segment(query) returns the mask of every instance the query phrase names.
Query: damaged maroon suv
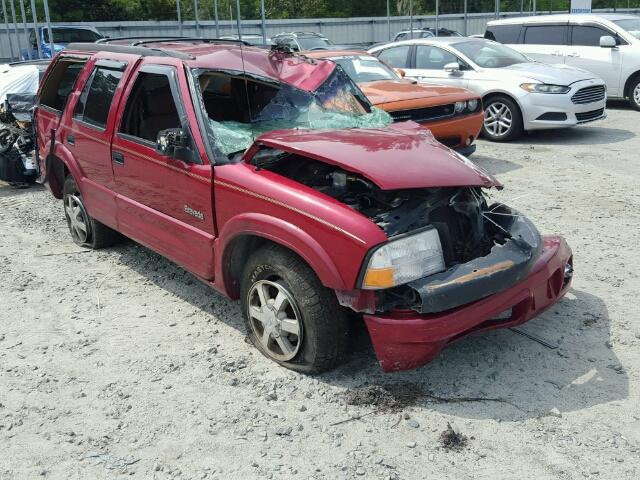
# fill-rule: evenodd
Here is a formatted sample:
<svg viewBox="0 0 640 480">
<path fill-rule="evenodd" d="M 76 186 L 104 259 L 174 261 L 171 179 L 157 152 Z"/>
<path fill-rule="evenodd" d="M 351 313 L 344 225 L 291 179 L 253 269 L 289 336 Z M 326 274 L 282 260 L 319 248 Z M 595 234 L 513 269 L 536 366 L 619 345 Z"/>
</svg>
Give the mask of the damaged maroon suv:
<svg viewBox="0 0 640 480">
<path fill-rule="evenodd" d="M 488 190 L 502 187 L 497 180 L 461 156 L 438 143 L 427 129 L 412 122 L 392 123 L 390 116 L 373 106 L 337 64 L 277 50 L 270 51 L 233 42 L 174 40 L 114 40 L 99 44 L 72 44 L 53 61 L 40 88 L 36 120 L 40 178 L 62 202 L 73 241 L 80 245 L 95 249 L 113 244 L 123 234 L 171 259 L 223 294 L 240 300 L 249 338 L 264 355 L 288 368 L 314 373 L 335 367 L 348 351 L 350 325 L 357 316 L 364 319 L 380 364 L 385 371 L 408 369 L 427 363 L 445 346 L 471 333 L 520 324 L 543 312 L 568 290 L 572 271 L 572 252 L 560 236 L 541 236 L 529 220 L 507 206 L 489 201 Z"/>
</svg>

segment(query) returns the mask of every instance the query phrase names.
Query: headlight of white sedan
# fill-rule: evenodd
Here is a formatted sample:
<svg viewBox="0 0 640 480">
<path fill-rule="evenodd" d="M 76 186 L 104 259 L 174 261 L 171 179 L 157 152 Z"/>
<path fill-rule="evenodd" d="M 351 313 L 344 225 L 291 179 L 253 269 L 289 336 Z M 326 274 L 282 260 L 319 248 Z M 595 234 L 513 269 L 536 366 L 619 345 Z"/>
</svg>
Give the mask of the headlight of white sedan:
<svg viewBox="0 0 640 480">
<path fill-rule="evenodd" d="M 367 267 L 362 278 L 362 288 L 371 290 L 389 288 L 404 284 L 445 270 L 445 263 L 442 248 L 437 230 L 433 228 L 393 240 L 379 247 L 370 255 Z"/>
<path fill-rule="evenodd" d="M 558 94 L 562 94 L 566 93 L 570 91 L 570 87 L 566 86 L 549 84 L 535 83 L 524 83 L 519 86 L 530 93 L 541 93 Z"/>
</svg>

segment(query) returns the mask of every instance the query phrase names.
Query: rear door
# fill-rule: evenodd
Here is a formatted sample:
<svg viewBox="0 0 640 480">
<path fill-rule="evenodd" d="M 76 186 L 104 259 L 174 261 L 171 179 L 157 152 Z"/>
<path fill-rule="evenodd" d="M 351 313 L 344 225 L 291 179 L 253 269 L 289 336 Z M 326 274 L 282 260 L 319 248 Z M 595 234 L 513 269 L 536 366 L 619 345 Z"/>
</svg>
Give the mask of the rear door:
<svg viewBox="0 0 640 480">
<path fill-rule="evenodd" d="M 568 46 L 568 25 L 565 21 L 564 23 L 547 23 L 536 25 L 526 25 L 522 37 L 522 44 L 516 46 L 518 50 L 535 60 L 543 63 L 552 64 L 561 64 L 565 62 L 565 58 Z"/>
<path fill-rule="evenodd" d="M 442 84 L 465 88 L 469 85 L 469 81 L 466 74 L 470 69 L 466 63 L 453 53 L 434 45 L 415 45 L 410 56 L 410 63 L 409 68 L 405 69 L 407 76 L 415 79 L 422 83 Z M 443 68 L 450 63 L 457 63 L 460 68 L 459 72 L 450 73 Z"/>
<path fill-rule="evenodd" d="M 604 27 L 596 24 L 583 24 L 581 25 L 572 25 L 570 30 L 570 44 L 566 56 L 566 64 L 574 67 L 581 68 L 593 73 L 606 81 L 609 96 L 621 96 L 621 72 L 622 54 L 619 48 L 606 48 L 600 47 L 600 36 L 610 36 L 617 40 L 618 45 L 625 41 L 617 37 L 617 35 Z"/>
<path fill-rule="evenodd" d="M 47 166 L 45 161 L 53 143 L 58 140 L 58 128 L 69 98 L 74 88 L 75 84 L 89 57 L 70 55 L 60 55 L 49 68 L 40 86 L 38 97 L 39 101 L 35 112 L 36 134 L 40 172 L 40 180 L 44 182 L 48 181 L 47 174 Z"/>
<path fill-rule="evenodd" d="M 189 87 L 182 64 L 174 59 L 165 59 L 163 64 L 144 62 L 128 83 L 116 120 L 118 127 L 113 139 L 111 158 L 115 180 L 118 228 L 122 233 L 155 250 L 203 278 L 212 279 L 214 275 L 213 241 L 214 237 L 214 226 L 212 194 L 212 166 L 195 145 L 193 135 L 198 129 L 189 95 L 181 92 L 189 92 Z M 156 142 L 159 132 L 167 129 L 182 129 L 192 140 L 189 146 L 191 158 L 185 160 L 162 155 L 156 151 Z"/>
<path fill-rule="evenodd" d="M 116 227 L 115 185 L 111 160 L 111 143 L 119 99 L 126 79 L 139 57 L 131 55 L 118 55 L 118 59 L 114 59 L 115 54 L 101 53 L 96 56 L 87 67 L 86 80 L 81 90 L 78 88 L 70 101 L 69 107 L 73 110 L 73 115 L 65 118 L 66 125 L 61 130 L 61 140 L 77 161 L 83 174 L 82 179 L 75 179 L 80 182 L 87 209 L 94 218 L 112 227 Z"/>
</svg>

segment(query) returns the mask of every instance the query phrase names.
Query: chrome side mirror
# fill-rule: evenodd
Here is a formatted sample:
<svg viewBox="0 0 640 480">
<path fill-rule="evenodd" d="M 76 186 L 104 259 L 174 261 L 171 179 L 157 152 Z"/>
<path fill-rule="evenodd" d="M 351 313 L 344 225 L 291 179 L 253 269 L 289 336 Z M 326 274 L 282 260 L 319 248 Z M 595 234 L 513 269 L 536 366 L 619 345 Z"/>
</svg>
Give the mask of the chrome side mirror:
<svg viewBox="0 0 640 480">
<path fill-rule="evenodd" d="M 452 63 L 447 64 L 444 66 L 444 70 L 451 75 L 456 76 L 461 75 L 460 65 L 456 62 L 452 62 Z"/>
<path fill-rule="evenodd" d="M 605 35 L 600 37 L 600 42 L 599 40 L 600 47 L 605 48 L 615 48 L 617 45 L 615 38 L 609 35 Z"/>
</svg>

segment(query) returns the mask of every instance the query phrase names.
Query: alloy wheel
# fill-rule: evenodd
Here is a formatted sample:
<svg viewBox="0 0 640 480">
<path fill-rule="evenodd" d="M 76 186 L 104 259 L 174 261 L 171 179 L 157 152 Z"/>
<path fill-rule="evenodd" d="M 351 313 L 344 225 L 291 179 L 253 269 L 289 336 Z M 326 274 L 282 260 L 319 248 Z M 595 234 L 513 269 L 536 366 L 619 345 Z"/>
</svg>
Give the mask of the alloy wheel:
<svg viewBox="0 0 640 480">
<path fill-rule="evenodd" d="M 78 194 L 66 194 L 64 201 L 64 209 L 68 224 L 73 238 L 76 243 L 81 244 L 86 243 L 89 237 L 88 217 L 81 200 Z"/>
<path fill-rule="evenodd" d="M 486 107 L 484 115 L 484 125 L 487 132 L 494 137 L 502 137 L 508 134 L 513 124 L 513 115 L 510 108 L 506 104 L 499 102 L 495 102 Z"/>
<path fill-rule="evenodd" d="M 633 99 L 636 104 L 640 106 L 640 83 L 637 83 L 633 91 Z"/>
<path fill-rule="evenodd" d="M 254 283 L 248 293 L 248 314 L 251 328 L 262 348 L 271 357 L 280 361 L 289 361 L 296 356 L 301 347 L 303 335 L 301 317 L 298 307 L 292 295 L 282 284 L 266 280 L 261 280 Z"/>
</svg>

